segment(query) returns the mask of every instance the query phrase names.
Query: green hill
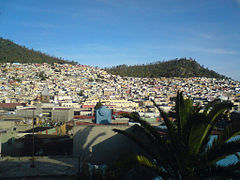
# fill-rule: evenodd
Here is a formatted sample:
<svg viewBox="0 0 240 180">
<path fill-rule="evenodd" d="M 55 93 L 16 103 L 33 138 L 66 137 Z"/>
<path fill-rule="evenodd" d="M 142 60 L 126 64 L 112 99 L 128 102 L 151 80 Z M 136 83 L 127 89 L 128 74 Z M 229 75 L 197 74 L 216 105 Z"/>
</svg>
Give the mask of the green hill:
<svg viewBox="0 0 240 180">
<path fill-rule="evenodd" d="M 106 69 L 108 73 L 119 75 L 123 77 L 149 77 L 153 78 L 164 77 L 200 77 L 217 78 L 221 78 L 219 79 L 226 78 L 226 77 L 215 72 L 215 71 L 205 68 L 197 63 L 195 60 L 191 59 L 182 58 L 180 59 L 176 59 L 164 62 L 160 62 L 160 61 L 157 62 L 144 65 L 135 65 L 131 66 L 123 65 L 116 66 L 109 68 Z"/>
<path fill-rule="evenodd" d="M 9 40 L 4 39 L 0 37 L 0 63 L 4 63 L 8 62 L 12 63 L 16 62 L 21 63 L 43 63 L 45 62 L 51 64 L 55 62 L 58 63 L 65 64 L 63 63 L 72 64 L 77 64 L 76 62 L 72 61 L 64 60 L 56 57 L 50 56 L 39 51 L 36 51 L 32 49 L 29 49 L 23 46 L 18 45 L 15 43 Z"/>
</svg>

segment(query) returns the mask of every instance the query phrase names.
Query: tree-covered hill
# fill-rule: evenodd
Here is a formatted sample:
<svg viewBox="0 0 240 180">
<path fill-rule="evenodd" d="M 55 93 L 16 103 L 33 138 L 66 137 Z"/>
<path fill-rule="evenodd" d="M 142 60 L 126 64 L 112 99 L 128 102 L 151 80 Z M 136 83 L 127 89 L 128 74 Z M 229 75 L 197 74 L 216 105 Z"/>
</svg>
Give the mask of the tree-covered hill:
<svg viewBox="0 0 240 180">
<path fill-rule="evenodd" d="M 0 37 L 0 63 L 4 63 L 8 62 L 12 63 L 16 62 L 21 63 L 43 63 L 45 62 L 51 64 L 55 62 L 57 63 L 66 64 L 64 63 L 71 64 L 75 64 L 77 63 L 73 61 L 63 60 L 63 59 L 51 56 L 50 56 L 39 51 L 34 51 L 36 50 L 26 48 L 26 47 L 18 45 L 15 43 L 9 40 L 4 39 Z"/>
<path fill-rule="evenodd" d="M 134 66 L 122 65 L 116 66 L 109 68 L 106 69 L 109 73 L 122 76 L 123 77 L 149 77 L 153 78 L 164 77 L 198 77 L 219 78 L 227 78 L 224 76 L 219 74 L 214 71 L 204 67 L 198 64 L 195 60 L 191 59 L 182 58 L 180 59 L 176 59 L 163 62 L 158 61 L 158 62 L 148 64 L 144 65 L 132 65 Z"/>
</svg>

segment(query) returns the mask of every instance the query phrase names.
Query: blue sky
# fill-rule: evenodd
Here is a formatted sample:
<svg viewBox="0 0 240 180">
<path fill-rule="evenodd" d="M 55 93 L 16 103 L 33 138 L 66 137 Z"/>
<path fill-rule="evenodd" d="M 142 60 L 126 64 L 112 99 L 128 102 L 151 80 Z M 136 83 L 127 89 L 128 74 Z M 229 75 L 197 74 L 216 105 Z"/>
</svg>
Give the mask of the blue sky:
<svg viewBox="0 0 240 180">
<path fill-rule="evenodd" d="M 74 60 L 81 64 L 103 67 L 107 67 L 122 64 L 143 64 L 151 62 L 173 59 L 183 57 L 192 57 L 200 64 L 236 80 L 240 80 L 240 0 L 156 0 L 39 0 L 0 0 L 0 36 L 11 40 L 21 45 L 38 50 L 54 56 L 61 57 L 65 59 Z"/>
</svg>

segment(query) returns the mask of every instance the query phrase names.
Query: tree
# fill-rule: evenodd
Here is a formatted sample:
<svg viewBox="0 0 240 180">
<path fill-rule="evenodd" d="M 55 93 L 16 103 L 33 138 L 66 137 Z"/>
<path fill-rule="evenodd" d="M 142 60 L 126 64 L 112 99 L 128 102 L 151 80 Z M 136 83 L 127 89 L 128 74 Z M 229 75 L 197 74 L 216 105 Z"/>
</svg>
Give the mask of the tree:
<svg viewBox="0 0 240 180">
<path fill-rule="evenodd" d="M 78 94 L 80 96 L 84 96 L 84 91 L 82 90 L 80 90 Z"/>
<path fill-rule="evenodd" d="M 41 71 L 41 73 L 40 71 L 38 75 L 41 80 L 46 80 L 46 76 L 44 71 Z"/>
<path fill-rule="evenodd" d="M 56 62 L 56 63 L 65 64 L 63 63 L 72 64 L 77 64 L 76 62 L 72 61 L 63 60 L 63 59 L 48 55 L 43 53 L 39 51 L 34 51 L 36 50 L 26 48 L 25 46 L 21 46 L 11 41 L 0 37 L 0 62 L 3 63 L 9 62 L 30 63 L 41 63 L 45 62 L 50 64 Z"/>
<path fill-rule="evenodd" d="M 94 108 L 94 110 L 96 110 L 103 106 L 103 104 L 101 102 L 100 100 L 99 103 L 98 101 Z"/>
<path fill-rule="evenodd" d="M 93 82 L 95 80 L 93 78 L 89 78 L 89 82 Z"/>
<path fill-rule="evenodd" d="M 199 106 L 193 106 L 193 102 L 189 99 L 184 99 L 182 93 L 178 92 L 176 99 L 176 103 L 175 107 L 176 113 L 176 122 L 170 121 L 168 115 L 159 108 L 153 100 L 153 102 L 158 109 L 166 125 L 168 134 L 164 136 L 159 134 L 159 130 L 155 128 L 145 121 L 141 119 L 137 113 L 132 113 L 126 116 L 141 124 L 142 125 L 137 127 L 146 135 L 151 143 L 151 147 L 147 146 L 140 138 L 135 135 L 122 130 L 114 129 L 114 131 L 122 134 L 128 137 L 146 151 L 150 158 L 144 157 L 145 162 L 151 162 L 151 164 L 148 163 L 144 164 L 156 172 L 164 179 L 205 179 L 228 178 L 240 178 L 240 161 L 227 166 L 221 166 L 217 164 L 218 161 L 225 158 L 230 155 L 237 154 L 240 150 L 240 139 L 232 139 L 240 134 L 240 126 L 229 126 L 222 131 L 214 141 L 210 145 L 210 138 L 218 117 L 233 106 L 233 104 L 229 102 L 214 101 L 210 103 L 203 109 Z"/>
<path fill-rule="evenodd" d="M 196 61 L 191 58 L 187 59 L 188 58 L 182 58 L 178 59 L 175 59 L 167 61 L 157 62 L 148 64 L 136 65 L 129 66 L 123 65 L 115 66 L 111 68 L 106 68 L 106 71 L 112 74 L 119 75 L 123 77 L 125 76 L 132 77 L 148 77 L 152 78 L 167 77 L 203 77 L 226 78 L 228 77 L 226 77 L 217 73 L 213 71 L 211 71 L 197 63 Z"/>
</svg>

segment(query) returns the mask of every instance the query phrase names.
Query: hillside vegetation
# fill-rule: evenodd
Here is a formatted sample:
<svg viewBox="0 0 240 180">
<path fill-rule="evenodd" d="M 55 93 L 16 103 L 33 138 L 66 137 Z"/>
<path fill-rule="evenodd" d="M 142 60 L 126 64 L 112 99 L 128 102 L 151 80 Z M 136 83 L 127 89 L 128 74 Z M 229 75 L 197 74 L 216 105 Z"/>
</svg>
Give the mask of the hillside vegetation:
<svg viewBox="0 0 240 180">
<path fill-rule="evenodd" d="M 63 59 L 51 56 L 50 56 L 39 51 L 34 51 L 36 50 L 26 48 L 25 46 L 21 46 L 9 40 L 4 39 L 0 37 L 0 63 L 4 63 L 8 62 L 12 63 L 16 62 L 21 63 L 43 63 L 45 62 L 51 64 L 55 62 L 57 63 L 66 64 L 64 63 L 71 64 L 75 64 L 77 63 L 73 61 L 63 60 Z"/>
<path fill-rule="evenodd" d="M 122 65 L 116 66 L 109 68 L 106 69 L 109 73 L 122 76 L 123 77 L 148 77 L 152 78 L 165 77 L 200 77 L 217 78 L 221 79 L 226 77 L 217 73 L 214 71 L 204 67 L 198 64 L 195 60 L 191 59 L 181 58 L 182 59 L 177 59 L 171 60 L 164 62 L 157 61 L 159 62 L 157 62 L 144 65 L 132 65 L 134 66 Z"/>
</svg>

